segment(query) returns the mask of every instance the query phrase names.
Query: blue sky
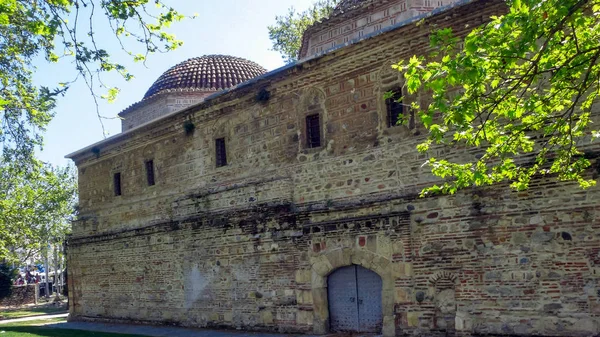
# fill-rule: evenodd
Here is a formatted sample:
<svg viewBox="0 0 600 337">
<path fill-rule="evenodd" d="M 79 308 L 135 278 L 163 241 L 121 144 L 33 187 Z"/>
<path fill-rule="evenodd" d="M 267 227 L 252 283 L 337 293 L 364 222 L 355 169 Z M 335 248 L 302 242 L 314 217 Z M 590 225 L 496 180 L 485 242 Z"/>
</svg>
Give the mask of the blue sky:
<svg viewBox="0 0 600 337">
<path fill-rule="evenodd" d="M 136 78 L 129 83 L 115 76 L 108 76 L 104 79 L 111 86 L 119 87 L 121 92 L 117 100 L 111 104 L 100 102 L 101 113 L 108 117 L 115 117 L 121 110 L 140 100 L 145 92 L 162 73 L 172 66 L 189 58 L 210 54 L 226 54 L 245 58 L 258 63 L 267 69 L 272 70 L 284 65 L 281 57 L 277 52 L 271 51 L 271 44 L 268 38 L 267 26 L 275 23 L 275 16 L 287 13 L 287 9 L 292 6 L 299 10 L 305 10 L 314 0 L 222 0 L 218 1 L 196 0 L 172 0 L 168 2 L 184 14 L 199 14 L 195 19 L 174 24 L 170 31 L 185 43 L 182 47 L 170 53 L 151 55 L 145 66 L 139 63 L 129 62 L 124 54 L 119 53 L 119 47 L 109 33 L 99 29 L 96 38 L 102 42 L 104 47 L 118 57 Z M 94 102 L 87 88 L 82 81 L 71 86 L 65 97 L 60 97 L 56 110 L 56 115 L 44 135 L 45 145 L 39 153 L 40 159 L 56 165 L 66 165 L 70 161 L 63 158 L 67 154 L 103 139 L 103 135 L 101 125 L 96 115 Z M 38 83 L 55 87 L 57 82 L 65 82 L 74 78 L 76 74 L 73 65 L 68 62 L 62 61 L 57 64 L 50 64 L 39 62 L 35 78 Z M 109 135 L 120 133 L 120 121 L 116 119 L 103 121 Z"/>
</svg>

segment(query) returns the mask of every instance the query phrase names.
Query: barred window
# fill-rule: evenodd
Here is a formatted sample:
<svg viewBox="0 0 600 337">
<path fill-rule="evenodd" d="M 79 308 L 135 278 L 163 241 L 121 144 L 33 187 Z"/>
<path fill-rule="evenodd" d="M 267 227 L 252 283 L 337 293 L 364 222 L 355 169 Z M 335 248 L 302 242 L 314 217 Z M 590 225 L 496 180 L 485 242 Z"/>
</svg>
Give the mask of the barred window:
<svg viewBox="0 0 600 337">
<path fill-rule="evenodd" d="M 225 138 L 220 138 L 215 140 L 216 158 L 216 167 L 220 167 L 228 165 L 227 164 L 227 158 L 226 153 Z"/>
<path fill-rule="evenodd" d="M 401 100 L 402 96 L 400 87 L 392 90 L 393 96 L 390 98 L 386 99 L 387 113 L 387 123 L 388 127 L 391 127 L 399 125 L 398 122 L 400 117 L 403 113 L 403 106 Z"/>
<path fill-rule="evenodd" d="M 313 148 L 320 147 L 321 145 L 320 125 L 320 121 L 319 114 L 314 114 L 306 117 L 307 142 L 307 148 Z"/>
<path fill-rule="evenodd" d="M 145 162 L 146 172 L 147 182 L 148 186 L 152 186 L 155 185 L 155 180 L 154 169 L 153 160 L 149 160 Z"/>
</svg>

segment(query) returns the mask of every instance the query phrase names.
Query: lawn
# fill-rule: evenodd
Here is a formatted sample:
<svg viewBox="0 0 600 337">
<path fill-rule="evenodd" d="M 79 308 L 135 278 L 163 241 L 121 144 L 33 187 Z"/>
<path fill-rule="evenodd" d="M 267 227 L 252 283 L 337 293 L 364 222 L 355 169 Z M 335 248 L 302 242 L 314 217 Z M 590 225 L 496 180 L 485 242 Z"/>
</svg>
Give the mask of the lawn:
<svg viewBox="0 0 600 337">
<path fill-rule="evenodd" d="M 0 336 L 5 337 L 85 337 L 89 336 L 94 337 L 140 337 L 140 335 L 122 334 L 106 333 L 89 331 L 77 330 L 61 329 L 45 326 L 45 324 L 50 324 L 64 322 L 65 318 L 58 318 L 60 319 L 41 320 L 37 320 L 5 324 L 0 324 Z"/>
<path fill-rule="evenodd" d="M 34 316 L 38 315 L 55 314 L 67 312 L 66 305 L 55 306 L 55 305 L 46 304 L 41 306 L 23 308 L 11 310 L 8 310 L 0 312 L 0 320 L 2 320 L 18 318 Z"/>
</svg>

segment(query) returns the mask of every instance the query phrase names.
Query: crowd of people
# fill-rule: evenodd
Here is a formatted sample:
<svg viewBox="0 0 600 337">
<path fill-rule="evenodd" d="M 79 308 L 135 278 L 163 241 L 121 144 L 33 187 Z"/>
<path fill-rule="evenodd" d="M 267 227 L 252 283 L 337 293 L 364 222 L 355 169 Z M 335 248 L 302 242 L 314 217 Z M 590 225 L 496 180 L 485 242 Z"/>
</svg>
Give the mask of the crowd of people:
<svg viewBox="0 0 600 337">
<path fill-rule="evenodd" d="M 23 276 L 20 272 L 17 278 L 14 282 L 14 285 L 22 285 L 40 283 L 42 278 L 40 273 L 34 273 L 28 270 L 27 270 Z"/>
</svg>

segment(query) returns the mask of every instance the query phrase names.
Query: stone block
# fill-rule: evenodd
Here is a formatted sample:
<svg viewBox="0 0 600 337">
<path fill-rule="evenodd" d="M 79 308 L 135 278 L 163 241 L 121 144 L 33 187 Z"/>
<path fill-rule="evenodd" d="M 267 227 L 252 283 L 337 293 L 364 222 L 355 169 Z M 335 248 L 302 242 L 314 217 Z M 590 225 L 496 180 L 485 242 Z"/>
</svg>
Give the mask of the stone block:
<svg viewBox="0 0 600 337">
<path fill-rule="evenodd" d="M 539 215 L 535 215 L 529 219 L 529 224 L 534 225 L 542 224 L 544 222 L 543 217 Z"/>
<path fill-rule="evenodd" d="M 267 324 L 268 325 L 273 324 L 274 320 L 273 317 L 273 313 L 269 310 L 264 310 L 262 311 L 261 312 L 261 319 L 263 324 Z"/>
<path fill-rule="evenodd" d="M 413 300 L 412 290 L 409 288 L 396 288 L 395 294 L 396 296 L 395 297 L 396 303 L 403 303 L 412 302 Z"/>
<path fill-rule="evenodd" d="M 314 306 L 313 304 L 315 318 L 318 318 L 324 321 L 328 319 L 329 317 L 328 307 L 327 288 L 319 288 L 315 289 L 312 289 L 312 295 Z"/>
<path fill-rule="evenodd" d="M 396 262 L 389 265 L 392 269 L 392 277 L 396 279 L 399 278 L 403 278 L 408 277 L 412 275 L 412 265 L 411 263 L 401 262 Z"/>
<path fill-rule="evenodd" d="M 373 259 L 375 255 L 367 251 L 360 250 L 356 250 L 352 256 L 352 264 L 360 265 L 368 269 L 372 269 L 372 265 Z"/>
<path fill-rule="evenodd" d="M 351 251 L 346 249 L 346 250 L 342 249 L 338 249 L 328 253 L 326 256 L 329 262 L 329 264 L 332 268 L 332 270 L 345 266 L 350 265 L 351 263 Z"/>
<path fill-rule="evenodd" d="M 540 232 L 536 232 L 531 235 L 531 242 L 535 244 L 541 244 L 546 243 L 550 241 L 554 238 L 554 233 L 552 232 L 544 232 L 538 231 Z"/>
<path fill-rule="evenodd" d="M 313 325 L 314 316 L 313 311 L 311 311 L 299 310 L 296 316 L 296 323 L 300 325 Z"/>
<path fill-rule="evenodd" d="M 394 313 L 394 307 L 395 301 L 394 290 L 392 289 L 390 290 L 384 290 L 382 293 L 382 311 L 384 316 L 392 316 Z"/>
<path fill-rule="evenodd" d="M 371 269 L 376 271 L 380 274 L 390 274 L 391 264 L 389 260 L 384 257 L 380 256 L 377 256 L 373 258 L 373 262 L 372 267 Z"/>
<path fill-rule="evenodd" d="M 311 273 L 311 288 L 313 289 L 317 289 L 327 287 L 327 281 L 326 277 L 319 275 L 314 269 Z"/>
<path fill-rule="evenodd" d="M 312 290 L 297 290 L 296 293 L 296 299 L 298 304 L 301 304 L 312 305 L 313 301 L 312 298 Z"/>
<path fill-rule="evenodd" d="M 319 275 L 324 277 L 328 275 L 331 270 L 333 269 L 331 265 L 328 260 L 323 261 L 323 260 L 320 261 L 315 263 L 312 267 L 313 271 L 315 272 Z"/>
<path fill-rule="evenodd" d="M 367 239 L 366 248 L 370 251 L 374 253 L 377 253 L 378 247 L 378 240 L 377 236 L 371 235 L 367 237 Z"/>
<path fill-rule="evenodd" d="M 308 290 L 303 292 L 303 303 L 308 304 L 313 304 L 313 297 L 312 290 Z"/>
<path fill-rule="evenodd" d="M 468 313 L 462 311 L 458 311 L 456 312 L 455 321 L 455 328 L 457 332 L 460 331 L 468 331 L 471 329 L 469 324 L 470 322 Z"/>
<path fill-rule="evenodd" d="M 407 319 L 408 327 L 415 328 L 419 326 L 420 318 L 422 314 L 421 312 L 408 312 L 407 315 Z"/>
<path fill-rule="evenodd" d="M 392 243 L 393 249 L 393 253 L 396 254 L 404 254 L 404 244 L 400 241 L 396 241 Z"/>
<path fill-rule="evenodd" d="M 396 336 L 395 331 L 395 317 L 392 315 L 384 315 L 383 320 L 382 333 L 383 337 L 392 337 Z"/>
</svg>

